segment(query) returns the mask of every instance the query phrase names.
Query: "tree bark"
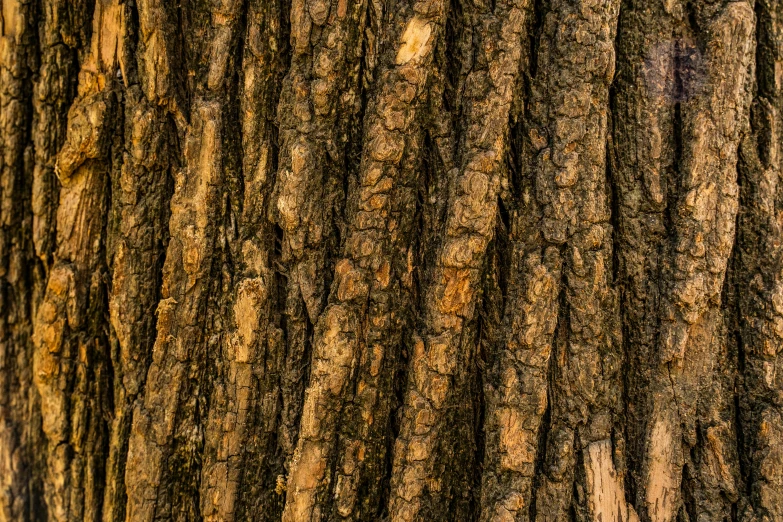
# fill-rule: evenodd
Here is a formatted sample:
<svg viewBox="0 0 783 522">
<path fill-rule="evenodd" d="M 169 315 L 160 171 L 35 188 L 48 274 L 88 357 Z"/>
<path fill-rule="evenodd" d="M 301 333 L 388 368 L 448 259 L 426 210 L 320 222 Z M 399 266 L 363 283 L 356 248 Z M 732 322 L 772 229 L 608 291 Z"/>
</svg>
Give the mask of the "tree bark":
<svg viewBox="0 0 783 522">
<path fill-rule="evenodd" d="M 0 521 L 271 521 L 783 522 L 783 0 L 0 0 Z"/>
</svg>

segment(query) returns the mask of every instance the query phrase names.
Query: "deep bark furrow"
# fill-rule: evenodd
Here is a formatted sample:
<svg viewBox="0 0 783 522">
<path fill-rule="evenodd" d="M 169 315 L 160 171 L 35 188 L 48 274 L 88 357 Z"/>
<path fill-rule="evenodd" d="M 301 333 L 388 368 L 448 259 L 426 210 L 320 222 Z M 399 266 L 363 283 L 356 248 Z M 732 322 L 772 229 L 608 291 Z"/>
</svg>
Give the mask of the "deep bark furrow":
<svg viewBox="0 0 783 522">
<path fill-rule="evenodd" d="M 783 42 L 780 37 L 783 21 L 783 6 L 780 2 L 765 0 L 757 3 L 757 97 L 754 105 L 753 124 L 758 134 L 753 140 L 749 137 L 742 143 L 741 182 L 741 212 L 738 227 L 737 249 L 738 255 L 738 286 L 744 390 L 740 400 L 742 431 L 747 438 L 738 448 L 749 465 L 748 475 L 749 495 L 747 507 L 742 513 L 742 520 L 774 521 L 783 519 L 783 381 L 781 349 L 783 342 L 783 222 L 781 211 L 783 203 L 781 152 L 783 96 L 778 72 L 783 65 Z"/>
<path fill-rule="evenodd" d="M 437 251 L 431 288 L 425 289 L 424 304 L 425 331 L 415 339 L 404 402 L 400 433 L 395 444 L 390 513 L 392 520 L 413 521 L 427 513 L 437 517 L 442 516 L 439 479 L 431 480 L 437 456 L 438 439 L 448 427 L 444 426 L 446 405 L 461 391 L 453 388 L 465 380 L 456 375 L 468 367 L 473 355 L 472 337 L 464 324 L 472 319 L 476 305 L 479 281 L 487 247 L 494 233 L 498 194 L 507 151 L 508 122 L 521 62 L 528 2 L 501 2 L 493 7 L 485 4 L 480 7 L 479 22 L 485 39 L 479 40 L 476 61 L 465 82 L 465 125 L 459 171 L 450 186 L 443 240 Z"/>
<path fill-rule="evenodd" d="M 28 141 L 32 120 L 30 92 L 32 87 L 31 73 L 34 66 L 34 27 L 29 23 L 34 10 L 32 2 L 15 1 L 2 2 L 2 24 L 0 28 L 0 521 L 10 521 L 25 518 L 35 508 L 31 503 L 33 492 L 30 488 L 36 440 L 33 412 L 27 407 L 33 400 L 30 341 L 34 294 L 31 290 L 33 280 L 31 239 L 32 231 L 30 184 L 32 165 L 32 149 Z"/>
<path fill-rule="evenodd" d="M 155 317 L 153 312 L 160 298 L 160 279 L 149 275 L 160 273 L 167 238 L 168 208 L 170 193 L 170 165 L 174 156 L 174 122 L 155 99 L 147 99 L 139 83 L 146 71 L 142 67 L 146 54 L 154 51 L 144 46 L 136 56 L 139 63 L 128 59 L 121 66 L 122 78 L 127 87 L 124 93 L 124 147 L 121 153 L 121 165 L 113 170 L 111 195 L 112 226 L 109 231 L 108 254 L 112 275 L 108 309 L 109 322 L 111 326 L 111 356 L 113 375 L 113 412 L 111 422 L 103 511 L 105 520 L 123 520 L 126 506 L 125 483 L 125 465 L 134 403 L 143 389 L 155 337 Z M 131 45 L 131 35 L 127 34 L 129 40 L 126 45 Z"/>
</svg>

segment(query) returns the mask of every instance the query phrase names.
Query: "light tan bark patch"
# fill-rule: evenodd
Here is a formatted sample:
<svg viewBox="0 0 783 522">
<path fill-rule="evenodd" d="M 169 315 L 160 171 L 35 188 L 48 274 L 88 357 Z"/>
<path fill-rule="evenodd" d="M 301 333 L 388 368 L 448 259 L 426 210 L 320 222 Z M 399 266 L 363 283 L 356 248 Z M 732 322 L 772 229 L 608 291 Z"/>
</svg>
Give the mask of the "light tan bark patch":
<svg viewBox="0 0 783 522">
<path fill-rule="evenodd" d="M 647 483 L 646 498 L 649 516 L 652 522 L 669 522 L 674 520 L 676 515 L 676 505 L 680 483 L 680 472 L 676 468 L 674 430 L 670 420 L 666 418 L 660 418 L 655 421 L 649 443 L 649 465 L 647 475 Z"/>
<path fill-rule="evenodd" d="M 409 22 L 401 39 L 402 43 L 397 53 L 396 60 L 396 65 L 403 65 L 413 60 L 417 60 L 426 55 L 429 50 L 432 36 L 432 28 L 431 23 L 415 15 Z"/>
<path fill-rule="evenodd" d="M 591 443 L 585 453 L 584 461 L 588 490 L 588 507 L 590 511 L 592 520 L 603 522 L 638 522 L 638 517 L 634 509 L 626 502 L 622 478 L 616 471 L 613 459 L 612 445 L 610 439 Z"/>
</svg>

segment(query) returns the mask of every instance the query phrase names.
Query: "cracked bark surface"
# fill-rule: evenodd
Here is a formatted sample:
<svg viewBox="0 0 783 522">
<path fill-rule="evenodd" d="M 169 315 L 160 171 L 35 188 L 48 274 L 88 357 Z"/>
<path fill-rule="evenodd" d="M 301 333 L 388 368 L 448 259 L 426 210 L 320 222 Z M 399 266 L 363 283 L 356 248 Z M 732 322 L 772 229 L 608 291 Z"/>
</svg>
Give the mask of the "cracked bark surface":
<svg viewBox="0 0 783 522">
<path fill-rule="evenodd" d="M 783 522 L 783 196 L 781 190 L 783 7 L 778 0 L 140 0 L 0 0 L 0 521 L 408 521 Z"/>
<path fill-rule="evenodd" d="M 34 45 L 34 28 L 28 22 L 32 6 L 22 2 L 7 2 L 2 5 L 3 23 L 0 36 L 0 315 L 0 443 L 0 521 L 13 520 L 28 516 L 34 508 L 31 502 L 33 485 L 27 480 L 35 461 L 33 447 L 41 442 L 34 426 L 38 417 L 26 406 L 34 400 L 31 363 L 32 353 L 30 342 L 32 324 L 34 273 L 29 266 L 32 252 L 29 246 L 32 229 L 31 200 L 32 148 L 27 139 L 33 124 L 30 93 L 35 62 Z"/>
</svg>

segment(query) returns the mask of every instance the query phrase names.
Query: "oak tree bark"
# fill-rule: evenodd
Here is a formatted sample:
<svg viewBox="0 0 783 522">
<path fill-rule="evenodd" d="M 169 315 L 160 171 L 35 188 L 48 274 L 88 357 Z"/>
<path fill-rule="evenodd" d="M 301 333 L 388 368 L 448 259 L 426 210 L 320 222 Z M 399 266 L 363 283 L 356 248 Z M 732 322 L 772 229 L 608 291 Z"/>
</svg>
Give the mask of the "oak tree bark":
<svg viewBox="0 0 783 522">
<path fill-rule="evenodd" d="M 783 522 L 783 0 L 0 0 L 0 521 L 270 521 Z"/>
</svg>

